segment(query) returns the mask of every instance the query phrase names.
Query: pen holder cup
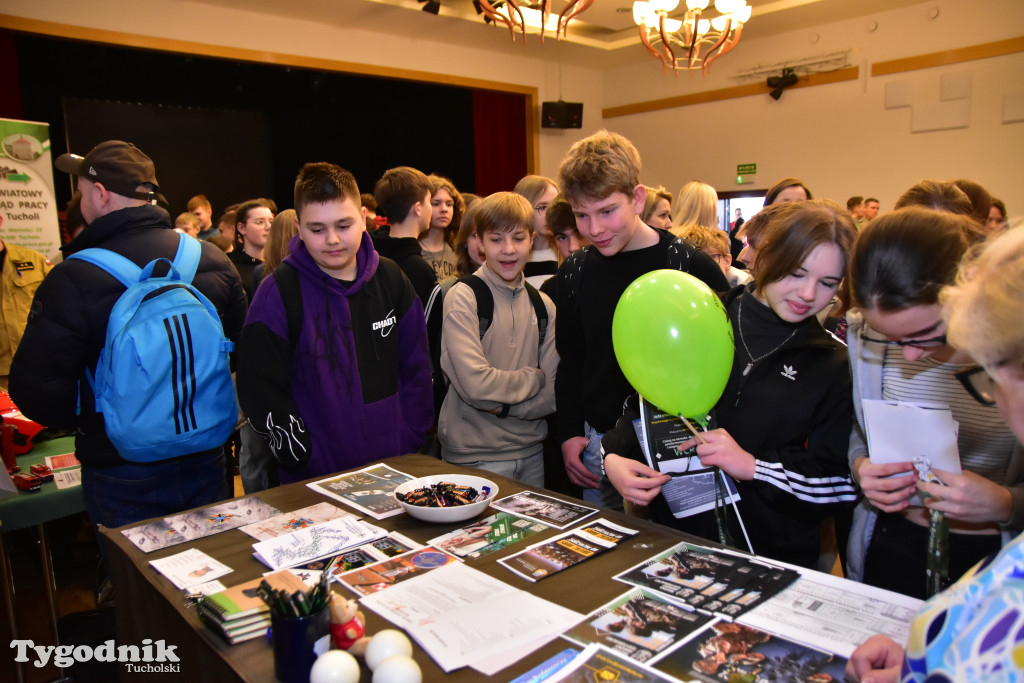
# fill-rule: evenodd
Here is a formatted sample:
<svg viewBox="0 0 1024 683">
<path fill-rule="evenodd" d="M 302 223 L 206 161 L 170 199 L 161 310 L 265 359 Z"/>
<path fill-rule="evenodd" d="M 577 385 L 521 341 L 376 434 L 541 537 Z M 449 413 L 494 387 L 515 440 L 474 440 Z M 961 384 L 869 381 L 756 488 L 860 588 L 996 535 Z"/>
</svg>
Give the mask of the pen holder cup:
<svg viewBox="0 0 1024 683">
<path fill-rule="evenodd" d="M 330 633 L 330 615 L 328 606 L 309 616 L 288 618 L 271 615 L 272 644 L 276 677 L 283 683 L 308 683 L 311 669 L 318 656 L 313 647 L 317 641 Z"/>
</svg>

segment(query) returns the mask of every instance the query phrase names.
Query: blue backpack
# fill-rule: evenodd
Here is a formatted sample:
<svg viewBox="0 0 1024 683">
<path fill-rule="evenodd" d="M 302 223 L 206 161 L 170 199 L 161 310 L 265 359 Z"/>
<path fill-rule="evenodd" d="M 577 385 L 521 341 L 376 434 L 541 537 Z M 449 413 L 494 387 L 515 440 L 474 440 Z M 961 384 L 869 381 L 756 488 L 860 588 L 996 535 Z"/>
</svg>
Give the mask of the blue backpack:
<svg viewBox="0 0 1024 683">
<path fill-rule="evenodd" d="M 228 358 L 235 344 L 224 336 L 222 324 L 213 304 L 192 285 L 202 252 L 198 241 L 182 233 L 174 260 L 156 259 L 141 269 L 128 259 L 107 249 L 89 248 L 69 256 L 94 264 L 119 280 L 126 288 L 111 311 L 95 375 L 86 374 L 96 400 L 96 411 L 103 414 L 107 435 L 124 459 L 136 462 L 154 462 L 219 447 L 226 442 L 237 421 L 237 407 Z M 152 275 L 158 262 L 168 264 L 168 273 L 162 277 Z"/>
</svg>

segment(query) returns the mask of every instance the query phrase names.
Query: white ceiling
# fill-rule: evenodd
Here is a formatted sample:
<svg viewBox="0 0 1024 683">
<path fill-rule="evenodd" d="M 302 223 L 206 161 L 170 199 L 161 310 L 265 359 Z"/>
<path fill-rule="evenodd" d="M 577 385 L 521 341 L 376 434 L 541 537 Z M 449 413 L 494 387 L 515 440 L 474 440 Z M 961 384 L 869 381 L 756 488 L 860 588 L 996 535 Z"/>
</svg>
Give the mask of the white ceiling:
<svg viewBox="0 0 1024 683">
<path fill-rule="evenodd" d="M 558 59 L 584 66 L 603 68 L 644 61 L 651 58 L 639 47 L 638 31 L 632 19 L 632 0 L 594 0 L 593 5 L 570 24 L 568 40 L 558 41 L 548 34 L 542 44 L 538 35 L 528 35 L 525 45 L 520 35 L 513 44 L 506 26 L 485 25 L 482 15 L 477 15 L 470 0 L 442 0 L 439 16 L 424 12 L 418 0 L 222 0 L 198 0 L 204 4 L 397 35 L 407 38 L 456 43 L 489 50 L 497 54 L 524 54 L 546 59 L 556 55 Z M 753 9 L 752 17 L 744 29 L 744 37 L 748 39 L 768 36 L 873 14 L 896 8 L 920 4 L 923 0 L 747 0 Z M 563 0 L 551 0 L 553 12 L 559 12 L 565 5 Z M 674 15 L 686 13 L 683 0 Z M 707 16 L 716 16 L 712 3 Z"/>
</svg>

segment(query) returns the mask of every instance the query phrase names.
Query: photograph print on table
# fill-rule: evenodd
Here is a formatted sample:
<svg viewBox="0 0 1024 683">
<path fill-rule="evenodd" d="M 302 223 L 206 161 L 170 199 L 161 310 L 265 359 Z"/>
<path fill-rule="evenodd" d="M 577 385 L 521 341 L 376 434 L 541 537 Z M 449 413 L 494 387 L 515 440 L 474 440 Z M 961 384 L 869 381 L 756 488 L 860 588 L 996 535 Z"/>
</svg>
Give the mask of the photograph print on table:
<svg viewBox="0 0 1024 683">
<path fill-rule="evenodd" d="M 596 513 L 598 509 L 573 503 L 530 491 L 525 491 L 501 499 L 490 504 L 496 509 L 540 522 L 559 529 L 564 529 Z"/>
</svg>

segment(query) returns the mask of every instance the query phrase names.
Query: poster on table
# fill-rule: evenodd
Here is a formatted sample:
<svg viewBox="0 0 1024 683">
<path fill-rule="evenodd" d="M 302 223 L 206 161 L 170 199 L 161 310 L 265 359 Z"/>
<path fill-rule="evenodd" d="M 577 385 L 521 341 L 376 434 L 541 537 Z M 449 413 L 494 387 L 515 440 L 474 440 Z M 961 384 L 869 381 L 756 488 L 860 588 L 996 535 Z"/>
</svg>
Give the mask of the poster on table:
<svg viewBox="0 0 1024 683">
<path fill-rule="evenodd" d="M 49 124 L 0 118 L 0 217 L 2 221 L 0 228 L 0 239 L 41 252 L 54 263 L 60 260 L 60 235 L 55 194 L 50 143 Z"/>
</svg>

